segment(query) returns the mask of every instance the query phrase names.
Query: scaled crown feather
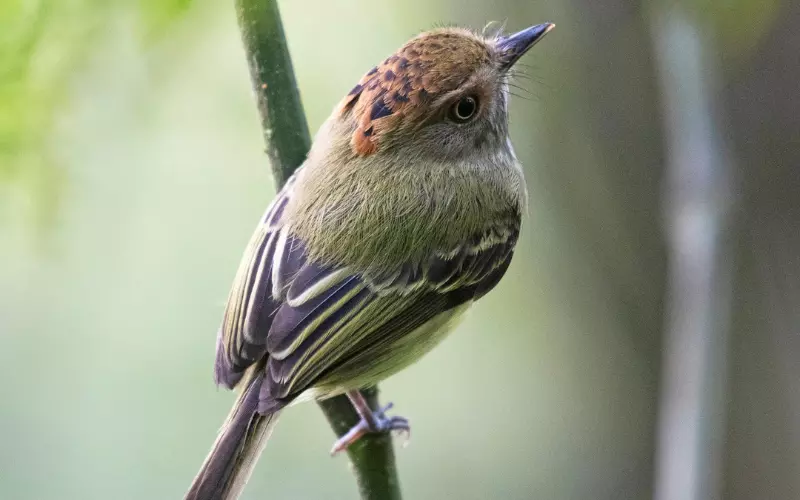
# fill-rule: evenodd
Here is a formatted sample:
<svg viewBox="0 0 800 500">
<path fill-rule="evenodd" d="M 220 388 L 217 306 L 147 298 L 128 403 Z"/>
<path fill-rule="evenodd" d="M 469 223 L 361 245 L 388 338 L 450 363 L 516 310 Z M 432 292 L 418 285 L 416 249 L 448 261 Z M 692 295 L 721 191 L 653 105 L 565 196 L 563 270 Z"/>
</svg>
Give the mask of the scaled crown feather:
<svg viewBox="0 0 800 500">
<path fill-rule="evenodd" d="M 409 41 L 394 54 L 369 71 L 340 103 L 339 112 L 342 116 L 352 112 L 357 124 L 351 139 L 351 146 L 356 154 L 363 156 L 374 153 L 377 149 L 382 135 L 389 130 L 418 123 L 422 119 L 431 102 L 441 95 L 456 89 L 466 82 L 476 68 L 490 61 L 491 50 L 485 39 L 465 29 L 446 28 L 420 34 Z"/>
</svg>

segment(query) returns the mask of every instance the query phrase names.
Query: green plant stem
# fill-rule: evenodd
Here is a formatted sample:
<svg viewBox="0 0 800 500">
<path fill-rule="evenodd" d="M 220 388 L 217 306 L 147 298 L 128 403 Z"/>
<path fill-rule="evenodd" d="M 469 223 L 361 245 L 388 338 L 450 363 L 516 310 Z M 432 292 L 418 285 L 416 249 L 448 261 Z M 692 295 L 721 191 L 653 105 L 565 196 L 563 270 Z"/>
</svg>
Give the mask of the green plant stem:
<svg viewBox="0 0 800 500">
<path fill-rule="evenodd" d="M 235 5 L 260 116 L 266 148 L 277 186 L 281 187 L 291 175 L 303 162 L 311 146 L 311 140 L 296 81 L 276 0 L 236 0 Z"/>
<path fill-rule="evenodd" d="M 304 160 L 311 144 L 308 127 L 296 82 L 276 0 L 236 0 L 235 5 L 258 107 L 267 151 L 277 186 L 281 187 Z M 401 496 L 391 436 L 387 434 L 367 435 L 347 449 L 362 500 L 400 500 Z M 346 396 L 339 396 L 319 403 L 336 435 L 341 436 L 357 423 L 359 418 Z M 362 391 L 373 410 L 378 408 L 377 387 Z"/>
<path fill-rule="evenodd" d="M 365 435 L 347 449 L 348 456 L 352 464 L 360 493 L 362 499 L 381 500 L 401 500 L 400 487 L 391 435 L 387 433 Z M 337 436 L 341 436 L 352 428 L 358 422 L 359 418 L 349 400 L 346 396 L 339 396 L 330 399 L 318 402 Z M 379 408 L 377 386 L 361 391 L 371 408 L 375 409 Z"/>
</svg>

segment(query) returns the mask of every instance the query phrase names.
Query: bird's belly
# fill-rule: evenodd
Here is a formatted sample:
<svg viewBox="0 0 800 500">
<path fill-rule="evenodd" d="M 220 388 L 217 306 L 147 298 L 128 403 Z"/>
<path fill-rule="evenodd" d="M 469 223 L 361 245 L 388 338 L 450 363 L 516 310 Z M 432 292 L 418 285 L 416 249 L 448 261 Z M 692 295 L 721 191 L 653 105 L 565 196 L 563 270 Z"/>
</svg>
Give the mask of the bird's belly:
<svg viewBox="0 0 800 500">
<path fill-rule="evenodd" d="M 472 302 L 468 302 L 457 307 L 439 314 L 423 325 L 394 342 L 371 352 L 370 361 L 356 365 L 352 369 L 336 373 L 335 378 L 322 381 L 317 385 L 304 393 L 298 400 L 318 399 L 335 396 L 350 390 L 368 387 L 374 385 L 414 363 L 438 344 L 456 327 Z"/>
</svg>

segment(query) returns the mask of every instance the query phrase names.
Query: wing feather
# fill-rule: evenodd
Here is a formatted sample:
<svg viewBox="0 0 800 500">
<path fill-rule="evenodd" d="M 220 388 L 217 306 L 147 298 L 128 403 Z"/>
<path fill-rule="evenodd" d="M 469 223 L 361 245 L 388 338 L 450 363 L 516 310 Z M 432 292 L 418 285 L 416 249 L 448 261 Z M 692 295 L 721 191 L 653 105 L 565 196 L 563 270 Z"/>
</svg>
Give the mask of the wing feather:
<svg viewBox="0 0 800 500">
<path fill-rule="evenodd" d="M 288 183 L 267 211 L 247 248 L 230 294 L 219 336 L 215 369 L 217 382 L 232 387 L 250 366 L 266 357 L 266 376 L 260 394 L 262 412 L 286 404 L 308 389 L 324 385 L 345 384 L 368 372 L 378 374 L 391 371 L 399 361 L 392 359 L 398 346 L 412 342 L 426 344 L 426 338 L 409 339 L 410 334 L 427 336 L 426 324 L 443 325 L 467 304 L 483 295 L 499 281 L 509 264 L 518 233 L 519 217 L 506 219 L 455 249 L 444 249 L 421 263 L 406 263 L 395 269 L 378 273 L 341 266 L 322 265 L 308 260 L 305 245 L 292 235 L 281 219 L 290 191 Z"/>
</svg>

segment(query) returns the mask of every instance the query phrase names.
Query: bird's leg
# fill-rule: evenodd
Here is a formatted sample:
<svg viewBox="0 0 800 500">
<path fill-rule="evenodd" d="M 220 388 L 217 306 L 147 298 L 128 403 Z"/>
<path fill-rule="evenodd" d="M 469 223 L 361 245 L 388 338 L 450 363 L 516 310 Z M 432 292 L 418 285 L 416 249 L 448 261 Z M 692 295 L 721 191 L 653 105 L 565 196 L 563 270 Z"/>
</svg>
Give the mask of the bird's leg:
<svg viewBox="0 0 800 500">
<path fill-rule="evenodd" d="M 387 417 L 384 413 L 393 407 L 392 402 L 377 411 L 372 410 L 359 390 L 347 391 L 347 395 L 354 407 L 360 417 L 360 421 L 345 434 L 336 441 L 330 453 L 334 455 L 346 449 L 366 434 L 399 431 L 406 434 L 410 437 L 410 428 L 409 421 L 405 418 L 397 416 L 393 417 Z"/>
</svg>

